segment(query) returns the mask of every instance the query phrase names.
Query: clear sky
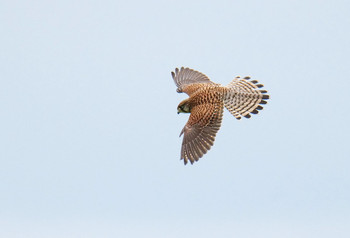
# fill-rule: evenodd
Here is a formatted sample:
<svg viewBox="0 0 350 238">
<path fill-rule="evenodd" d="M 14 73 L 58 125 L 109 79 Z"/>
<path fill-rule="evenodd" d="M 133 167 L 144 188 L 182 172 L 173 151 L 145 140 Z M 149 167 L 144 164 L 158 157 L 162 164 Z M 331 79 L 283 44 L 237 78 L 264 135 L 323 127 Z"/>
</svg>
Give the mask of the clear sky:
<svg viewBox="0 0 350 238">
<path fill-rule="evenodd" d="M 3 0 L 0 5 L 0 237 L 51 237 L 142 237 L 163 238 L 218 237 L 263 238 L 350 237 L 350 221 L 349 91 L 350 85 L 350 1 L 273 0 L 259 1 L 242 0 L 234 1 L 108 1 L 15 1 Z M 225 110 L 223 124 L 212 149 L 196 164 L 184 166 L 179 157 L 182 139 L 178 137 L 189 116 L 185 114 L 177 115 L 177 104 L 188 96 L 177 92 L 169 72 L 182 65 L 205 73 L 214 82 L 226 85 L 237 75 L 248 75 L 264 84 L 271 97 L 264 110 L 250 119 L 237 120 Z"/>
</svg>

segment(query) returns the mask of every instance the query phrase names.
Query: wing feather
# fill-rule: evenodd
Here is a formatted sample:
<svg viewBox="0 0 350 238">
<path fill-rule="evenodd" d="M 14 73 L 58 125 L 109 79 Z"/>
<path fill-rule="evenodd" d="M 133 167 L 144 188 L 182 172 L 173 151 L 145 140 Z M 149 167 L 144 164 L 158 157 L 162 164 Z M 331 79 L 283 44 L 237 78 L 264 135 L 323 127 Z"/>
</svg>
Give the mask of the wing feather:
<svg viewBox="0 0 350 238">
<path fill-rule="evenodd" d="M 193 164 L 194 162 L 199 160 L 211 147 L 214 143 L 216 134 L 220 128 L 222 120 L 223 112 L 223 103 L 218 103 L 212 104 L 203 104 L 195 106 L 192 110 L 190 117 L 183 130 L 184 135 L 181 152 L 181 159 L 183 159 L 185 164 L 187 164 L 189 160 Z"/>
<path fill-rule="evenodd" d="M 184 92 L 189 95 L 193 94 L 202 85 L 197 85 L 200 84 L 215 84 L 205 75 L 204 74 L 189 68 L 187 68 L 181 67 L 181 69 L 175 68 L 175 72 L 171 72 L 174 81 L 177 87 L 177 92 L 182 93 L 180 92 Z"/>
</svg>

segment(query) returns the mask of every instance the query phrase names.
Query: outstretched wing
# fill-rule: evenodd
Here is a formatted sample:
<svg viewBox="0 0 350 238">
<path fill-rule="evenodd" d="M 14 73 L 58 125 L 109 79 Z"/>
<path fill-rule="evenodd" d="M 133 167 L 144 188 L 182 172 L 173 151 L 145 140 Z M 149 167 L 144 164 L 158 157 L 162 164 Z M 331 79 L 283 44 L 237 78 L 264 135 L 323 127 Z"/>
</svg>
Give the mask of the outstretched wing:
<svg viewBox="0 0 350 238">
<path fill-rule="evenodd" d="M 249 118 L 251 117 L 250 113 L 253 114 L 258 114 L 259 110 L 262 110 L 263 108 L 262 104 L 267 104 L 266 100 L 269 99 L 269 95 L 267 95 L 267 90 L 260 90 L 263 86 L 262 84 L 258 84 L 258 81 L 254 80 L 250 80 L 250 77 L 241 78 L 237 76 L 227 87 L 228 89 L 224 97 L 224 105 L 236 119 L 241 119 L 242 116 Z"/>
<path fill-rule="evenodd" d="M 204 104 L 198 105 L 192 108 L 191 114 L 187 123 L 181 132 L 180 137 L 184 132 L 184 136 L 181 151 L 181 159 L 183 159 L 185 166 L 189 160 L 192 164 L 197 161 L 210 149 L 214 142 L 216 134 L 220 128 L 222 120 L 223 112 L 223 103 L 219 103 L 213 104 L 207 103 L 209 104 Z"/>
<path fill-rule="evenodd" d="M 177 92 L 182 93 L 180 92 L 184 92 L 189 95 L 190 95 L 196 91 L 199 87 L 200 85 L 197 84 L 215 84 L 211 81 L 210 81 L 208 77 L 202 73 L 199 72 L 192 69 L 182 67 L 180 70 L 176 67 L 175 72 L 171 72 L 174 81 L 177 87 Z"/>
</svg>

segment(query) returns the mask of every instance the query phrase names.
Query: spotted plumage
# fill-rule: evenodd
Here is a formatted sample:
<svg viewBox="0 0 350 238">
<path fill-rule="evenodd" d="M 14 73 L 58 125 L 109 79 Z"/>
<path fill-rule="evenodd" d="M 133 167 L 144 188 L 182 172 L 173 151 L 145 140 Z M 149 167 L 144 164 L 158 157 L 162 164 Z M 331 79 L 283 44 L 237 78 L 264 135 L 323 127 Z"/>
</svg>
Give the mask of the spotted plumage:
<svg viewBox="0 0 350 238">
<path fill-rule="evenodd" d="M 250 80 L 250 77 L 243 77 L 245 78 L 236 77 L 231 83 L 226 86 L 214 83 L 205 75 L 192 69 L 182 67 L 179 71 L 178 67 L 171 73 L 177 88 L 177 92 L 188 94 L 189 98 L 182 101 L 178 106 L 178 113 L 191 113 L 188 121 L 181 132 L 180 137 L 183 133 L 184 135 L 181 151 L 181 157 L 186 165 L 190 160 L 191 164 L 200 159 L 213 145 L 217 133 L 220 128 L 222 120 L 224 106 L 238 121 L 241 117 L 250 118 L 252 114 L 256 114 L 264 108 L 260 105 L 266 104 L 266 100 L 270 98 L 266 90 L 260 90 L 263 86 L 255 80 Z"/>
</svg>

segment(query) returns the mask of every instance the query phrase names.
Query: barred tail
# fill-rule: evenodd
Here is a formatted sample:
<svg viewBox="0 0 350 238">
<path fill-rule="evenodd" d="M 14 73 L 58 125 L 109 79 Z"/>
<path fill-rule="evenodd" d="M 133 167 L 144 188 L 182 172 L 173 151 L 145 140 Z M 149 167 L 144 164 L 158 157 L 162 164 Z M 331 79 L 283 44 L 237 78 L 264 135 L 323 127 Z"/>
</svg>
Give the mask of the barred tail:
<svg viewBox="0 0 350 238">
<path fill-rule="evenodd" d="M 224 99 L 224 104 L 225 106 L 235 118 L 239 120 L 243 116 L 247 118 L 251 118 L 251 114 L 258 114 L 259 110 L 263 110 L 262 104 L 266 104 L 269 97 L 266 90 L 260 90 L 263 86 L 262 84 L 258 84 L 258 81 L 254 80 L 250 80 L 250 77 L 240 78 L 238 75 L 231 83 L 226 86 L 228 90 L 226 92 Z"/>
</svg>

